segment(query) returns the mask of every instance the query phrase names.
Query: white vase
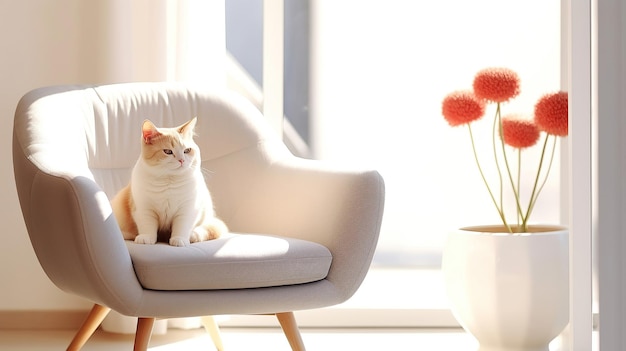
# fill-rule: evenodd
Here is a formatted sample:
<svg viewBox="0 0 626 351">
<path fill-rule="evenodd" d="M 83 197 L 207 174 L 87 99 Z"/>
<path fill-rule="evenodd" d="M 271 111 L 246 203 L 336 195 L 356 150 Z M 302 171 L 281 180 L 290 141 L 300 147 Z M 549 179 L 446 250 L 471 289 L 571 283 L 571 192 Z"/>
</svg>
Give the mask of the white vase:
<svg viewBox="0 0 626 351">
<path fill-rule="evenodd" d="M 560 226 L 535 226 L 527 233 L 513 234 L 501 233 L 501 225 L 463 228 L 449 234 L 444 247 L 442 265 L 447 294 L 453 314 L 464 329 L 475 337 L 480 345 L 479 351 L 548 351 L 550 342 L 558 336 L 568 323 L 569 317 L 568 230 Z"/>
</svg>

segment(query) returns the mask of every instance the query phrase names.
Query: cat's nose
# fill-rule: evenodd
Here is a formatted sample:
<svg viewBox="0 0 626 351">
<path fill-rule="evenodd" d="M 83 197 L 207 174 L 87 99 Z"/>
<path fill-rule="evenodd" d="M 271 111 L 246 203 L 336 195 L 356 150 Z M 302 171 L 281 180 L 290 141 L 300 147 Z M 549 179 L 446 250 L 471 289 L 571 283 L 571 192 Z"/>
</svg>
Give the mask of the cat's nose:
<svg viewBox="0 0 626 351">
<path fill-rule="evenodd" d="M 184 161 L 183 159 L 180 159 L 178 160 L 181 166 L 183 165 Z"/>
</svg>

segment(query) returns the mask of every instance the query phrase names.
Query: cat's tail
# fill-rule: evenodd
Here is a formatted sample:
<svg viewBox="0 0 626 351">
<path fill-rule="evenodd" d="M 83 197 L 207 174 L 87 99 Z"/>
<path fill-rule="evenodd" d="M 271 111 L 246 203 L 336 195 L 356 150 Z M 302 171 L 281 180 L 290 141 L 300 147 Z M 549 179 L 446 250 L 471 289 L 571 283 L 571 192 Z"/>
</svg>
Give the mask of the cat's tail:
<svg viewBox="0 0 626 351">
<path fill-rule="evenodd" d="M 229 232 L 227 225 L 220 219 L 216 217 L 214 217 L 204 225 L 207 230 L 208 234 L 208 240 L 216 239 L 225 234 Z"/>
<path fill-rule="evenodd" d="M 197 242 L 216 239 L 224 234 L 228 233 L 229 230 L 227 226 L 223 221 L 216 217 L 211 217 L 213 218 L 206 219 L 203 224 L 195 228 L 191 236 L 191 242 Z"/>
</svg>

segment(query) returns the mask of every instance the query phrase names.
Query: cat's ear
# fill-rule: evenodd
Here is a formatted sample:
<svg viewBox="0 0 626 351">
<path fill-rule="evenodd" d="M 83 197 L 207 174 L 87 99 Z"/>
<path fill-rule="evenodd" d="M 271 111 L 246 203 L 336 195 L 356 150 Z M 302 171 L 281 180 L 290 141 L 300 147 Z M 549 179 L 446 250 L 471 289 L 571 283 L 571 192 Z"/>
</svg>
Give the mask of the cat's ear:
<svg viewBox="0 0 626 351">
<path fill-rule="evenodd" d="M 197 121 L 197 117 L 194 117 L 194 118 L 177 128 L 178 132 L 186 137 L 193 137 L 194 129 Z"/>
<path fill-rule="evenodd" d="M 149 120 L 145 120 L 142 125 L 142 134 L 144 143 L 148 144 L 152 144 L 153 139 L 157 137 L 162 135 L 158 130 L 158 128 Z"/>
</svg>

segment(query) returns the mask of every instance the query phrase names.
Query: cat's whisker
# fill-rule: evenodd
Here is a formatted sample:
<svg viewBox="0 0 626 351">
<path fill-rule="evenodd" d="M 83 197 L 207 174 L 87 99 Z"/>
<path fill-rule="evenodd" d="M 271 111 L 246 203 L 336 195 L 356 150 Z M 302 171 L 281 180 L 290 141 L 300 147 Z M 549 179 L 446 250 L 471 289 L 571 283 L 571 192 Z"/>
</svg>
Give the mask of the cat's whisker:
<svg viewBox="0 0 626 351">
<path fill-rule="evenodd" d="M 211 175 L 215 174 L 215 171 L 210 170 L 206 168 L 201 168 L 201 170 L 204 176 L 207 177 L 211 176 Z"/>
</svg>

